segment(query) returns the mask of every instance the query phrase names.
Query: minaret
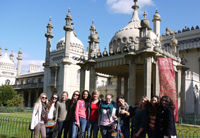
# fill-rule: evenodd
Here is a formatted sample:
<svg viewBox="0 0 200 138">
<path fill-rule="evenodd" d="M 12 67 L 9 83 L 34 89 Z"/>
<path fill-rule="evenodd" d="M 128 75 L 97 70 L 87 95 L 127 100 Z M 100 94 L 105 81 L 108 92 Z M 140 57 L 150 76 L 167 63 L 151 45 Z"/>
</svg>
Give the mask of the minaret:
<svg viewBox="0 0 200 138">
<path fill-rule="evenodd" d="M 13 57 L 14 57 L 13 53 L 13 49 L 10 54 L 10 58 L 14 63 Z"/>
<path fill-rule="evenodd" d="M 153 21 L 152 19 L 153 25 L 153 31 L 154 31 L 156 35 L 158 35 L 159 38 L 160 34 L 160 23 L 161 21 L 159 13 L 158 15 L 158 11 L 156 8 L 156 11 L 153 17 Z"/>
<path fill-rule="evenodd" d="M 97 30 L 96 30 L 94 25 L 94 21 L 93 19 L 92 24 L 90 30 L 90 36 L 88 37 L 89 41 L 89 46 L 88 59 L 96 58 L 97 57 L 98 49 L 99 49 L 98 46 L 99 42 L 99 38 Z"/>
<path fill-rule="evenodd" d="M 65 19 L 66 20 L 66 24 L 63 28 L 65 31 L 65 50 L 63 62 L 69 62 L 69 58 L 70 48 L 70 41 L 71 31 L 73 31 L 73 29 L 72 24 L 73 26 L 72 19 L 70 13 L 70 9 L 69 7 L 68 13 Z"/>
<path fill-rule="evenodd" d="M 19 76 L 21 72 L 21 67 L 22 53 L 21 48 L 20 46 L 20 51 L 19 49 L 17 60 L 18 60 L 17 67 L 17 76 Z"/>
<path fill-rule="evenodd" d="M 51 17 L 50 17 L 48 25 L 46 26 L 47 28 L 47 33 L 45 33 L 45 37 L 47 38 L 46 43 L 46 55 L 45 60 L 44 67 L 46 67 L 50 65 L 50 57 L 51 45 L 52 39 L 54 36 L 52 33 L 52 29 L 53 29 L 51 21 Z"/>
</svg>

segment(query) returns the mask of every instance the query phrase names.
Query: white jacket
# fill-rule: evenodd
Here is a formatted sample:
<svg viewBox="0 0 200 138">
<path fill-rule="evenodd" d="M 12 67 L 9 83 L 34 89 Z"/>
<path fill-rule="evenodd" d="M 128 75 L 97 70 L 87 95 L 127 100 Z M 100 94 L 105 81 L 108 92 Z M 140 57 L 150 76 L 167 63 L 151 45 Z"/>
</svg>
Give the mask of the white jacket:
<svg viewBox="0 0 200 138">
<path fill-rule="evenodd" d="M 36 104 L 33 110 L 32 118 L 31 125 L 31 129 L 34 129 L 37 124 L 41 121 L 41 115 L 42 107 L 42 103 L 40 103 L 40 107 L 39 109 L 39 104 Z"/>
</svg>

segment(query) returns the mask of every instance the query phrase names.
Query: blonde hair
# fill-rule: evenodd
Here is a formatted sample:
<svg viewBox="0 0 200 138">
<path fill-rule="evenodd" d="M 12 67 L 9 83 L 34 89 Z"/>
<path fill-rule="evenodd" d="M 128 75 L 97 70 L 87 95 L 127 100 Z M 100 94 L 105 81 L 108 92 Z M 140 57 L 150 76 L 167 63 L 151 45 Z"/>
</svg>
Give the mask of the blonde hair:
<svg viewBox="0 0 200 138">
<path fill-rule="evenodd" d="M 45 95 L 46 97 L 46 101 L 45 102 L 47 106 L 48 104 L 48 98 L 46 94 L 47 93 L 41 93 L 36 102 L 34 105 L 34 108 L 38 103 L 38 106 L 39 104 L 38 109 L 40 108 L 42 96 Z"/>
<path fill-rule="evenodd" d="M 93 101 L 93 95 L 98 94 L 98 100 L 100 96 L 100 94 L 99 90 L 95 89 L 92 93 L 91 101 L 92 99 Z"/>
<path fill-rule="evenodd" d="M 139 106 L 137 110 L 137 111 L 141 111 L 142 110 L 142 106 L 141 101 L 144 97 L 146 100 L 145 108 L 147 111 L 148 107 L 149 103 L 150 103 L 150 99 L 146 96 L 142 96 L 141 100 L 140 101 Z"/>
</svg>

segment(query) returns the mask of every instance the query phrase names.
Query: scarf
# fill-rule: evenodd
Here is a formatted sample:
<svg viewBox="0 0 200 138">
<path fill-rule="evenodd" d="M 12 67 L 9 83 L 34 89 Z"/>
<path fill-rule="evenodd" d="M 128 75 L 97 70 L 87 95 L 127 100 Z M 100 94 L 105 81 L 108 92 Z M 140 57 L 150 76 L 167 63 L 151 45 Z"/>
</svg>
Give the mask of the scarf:
<svg viewBox="0 0 200 138">
<path fill-rule="evenodd" d="M 41 120 L 45 122 L 44 123 L 45 125 L 48 121 L 48 109 L 46 105 L 46 103 L 42 103 L 42 107 L 41 116 Z"/>
<path fill-rule="evenodd" d="M 108 105 L 105 101 L 102 103 L 101 114 L 101 119 L 103 116 L 103 110 L 106 109 L 106 110 L 109 109 L 109 117 L 113 116 L 112 115 L 112 113 L 114 105 L 114 101 L 111 101 L 110 105 L 109 103 Z"/>
<path fill-rule="evenodd" d="M 125 111 L 129 112 L 127 111 L 129 111 L 129 106 L 125 101 L 125 105 L 123 106 L 120 105 L 119 108 L 119 112 L 120 112 L 122 108 L 126 110 Z"/>
</svg>

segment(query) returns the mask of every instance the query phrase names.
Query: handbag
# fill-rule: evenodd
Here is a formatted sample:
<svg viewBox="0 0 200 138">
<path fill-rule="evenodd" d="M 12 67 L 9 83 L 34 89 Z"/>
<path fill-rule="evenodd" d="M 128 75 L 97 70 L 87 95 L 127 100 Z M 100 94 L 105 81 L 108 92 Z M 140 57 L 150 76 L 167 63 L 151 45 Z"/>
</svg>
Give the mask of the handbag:
<svg viewBox="0 0 200 138">
<path fill-rule="evenodd" d="M 84 138 L 84 132 L 81 131 L 81 127 L 78 127 L 78 131 L 77 138 Z"/>
<path fill-rule="evenodd" d="M 52 128 L 58 123 L 53 120 L 49 120 L 46 124 L 46 127 L 52 127 Z"/>
<path fill-rule="evenodd" d="M 119 120 L 121 119 L 118 119 L 117 129 L 115 130 L 113 130 L 113 132 L 111 134 L 112 137 L 121 138 L 123 138 L 123 135 L 120 129 L 120 121 Z"/>
</svg>

